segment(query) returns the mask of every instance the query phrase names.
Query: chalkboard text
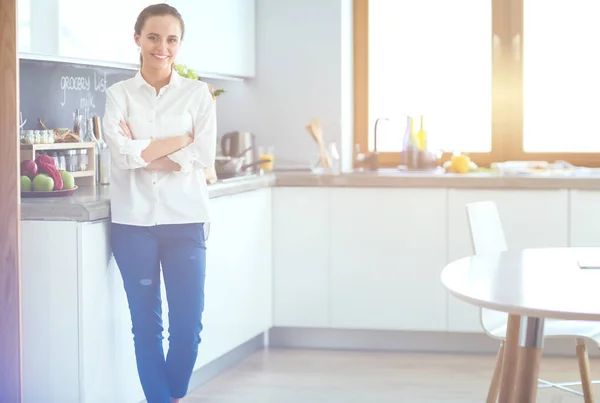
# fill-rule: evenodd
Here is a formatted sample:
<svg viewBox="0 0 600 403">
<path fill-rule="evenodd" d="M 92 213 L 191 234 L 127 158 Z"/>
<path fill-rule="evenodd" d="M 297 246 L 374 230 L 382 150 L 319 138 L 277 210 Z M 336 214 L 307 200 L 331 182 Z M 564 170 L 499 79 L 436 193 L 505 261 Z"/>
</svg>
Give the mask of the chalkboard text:
<svg viewBox="0 0 600 403">
<path fill-rule="evenodd" d="M 99 75 L 95 72 L 93 74 L 93 82 L 91 76 L 61 76 L 60 81 L 62 95 L 61 106 L 65 106 L 67 102 L 67 94 L 70 92 L 84 92 L 80 96 L 80 108 L 95 108 L 94 99 L 94 93 L 97 92 L 103 93 L 106 91 L 107 83 L 106 73 Z"/>
</svg>

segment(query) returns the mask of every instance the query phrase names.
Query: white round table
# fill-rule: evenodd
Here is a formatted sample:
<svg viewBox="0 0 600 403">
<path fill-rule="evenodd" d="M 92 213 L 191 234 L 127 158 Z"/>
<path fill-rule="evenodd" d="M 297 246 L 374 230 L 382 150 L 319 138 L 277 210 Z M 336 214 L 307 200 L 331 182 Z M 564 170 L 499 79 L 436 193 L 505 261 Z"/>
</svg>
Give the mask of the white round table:
<svg viewBox="0 0 600 403">
<path fill-rule="evenodd" d="M 443 269 L 441 279 L 448 291 L 459 299 L 480 307 L 509 313 L 509 320 L 507 330 L 499 400 L 500 403 L 509 402 L 516 396 L 516 402 L 534 402 L 537 395 L 537 383 L 543 338 L 544 318 L 600 321 L 600 248 L 541 248 L 466 257 L 452 262 Z M 579 262 L 590 262 L 598 268 L 581 268 Z"/>
</svg>

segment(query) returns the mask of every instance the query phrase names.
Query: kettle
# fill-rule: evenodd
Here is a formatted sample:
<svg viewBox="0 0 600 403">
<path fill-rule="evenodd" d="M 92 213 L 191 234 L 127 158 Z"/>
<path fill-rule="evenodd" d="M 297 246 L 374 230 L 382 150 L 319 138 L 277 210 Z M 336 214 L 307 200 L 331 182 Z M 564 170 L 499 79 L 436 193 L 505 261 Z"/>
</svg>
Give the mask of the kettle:
<svg viewBox="0 0 600 403">
<path fill-rule="evenodd" d="M 224 134 L 221 139 L 221 148 L 224 156 L 234 158 L 243 158 L 244 165 L 248 171 L 258 171 L 258 152 L 256 148 L 256 144 L 255 135 L 250 132 L 230 132 Z"/>
</svg>

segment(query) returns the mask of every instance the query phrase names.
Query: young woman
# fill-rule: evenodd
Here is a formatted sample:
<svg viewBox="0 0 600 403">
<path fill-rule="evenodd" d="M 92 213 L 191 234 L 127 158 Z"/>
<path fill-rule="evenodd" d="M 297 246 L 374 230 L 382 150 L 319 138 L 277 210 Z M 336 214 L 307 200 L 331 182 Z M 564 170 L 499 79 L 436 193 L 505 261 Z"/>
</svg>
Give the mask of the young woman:
<svg viewBox="0 0 600 403">
<path fill-rule="evenodd" d="M 140 51 L 141 67 L 134 78 L 116 83 L 106 91 L 106 110 L 103 122 L 105 136 L 112 156 L 111 199 L 111 246 L 123 280 L 130 311 L 138 374 L 148 403 L 177 403 L 186 393 L 198 352 L 204 304 L 204 287 L 206 259 L 204 225 L 208 220 L 208 193 L 204 168 L 214 166 L 216 147 L 216 115 L 213 97 L 206 83 L 181 77 L 172 69 L 184 35 L 184 23 L 177 10 L 166 4 L 155 4 L 144 9 L 136 20 L 134 39 Z M 160 287 L 160 272 L 162 268 L 169 311 L 169 349 L 165 359 L 162 342 L 163 334 Z"/>
</svg>

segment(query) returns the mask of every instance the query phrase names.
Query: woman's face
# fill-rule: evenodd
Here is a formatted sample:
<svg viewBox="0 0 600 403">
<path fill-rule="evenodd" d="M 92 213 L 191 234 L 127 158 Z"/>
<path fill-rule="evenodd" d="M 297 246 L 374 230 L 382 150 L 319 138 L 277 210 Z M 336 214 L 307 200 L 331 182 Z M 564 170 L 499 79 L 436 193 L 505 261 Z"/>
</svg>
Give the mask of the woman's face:
<svg viewBox="0 0 600 403">
<path fill-rule="evenodd" d="M 135 34 L 134 38 L 140 49 L 141 54 L 143 58 L 143 67 L 155 69 L 170 69 L 175 60 L 180 48 L 180 43 L 182 34 L 181 29 L 181 25 L 178 19 L 170 15 L 156 16 L 148 18 L 145 22 L 142 29 L 141 35 Z"/>
</svg>

